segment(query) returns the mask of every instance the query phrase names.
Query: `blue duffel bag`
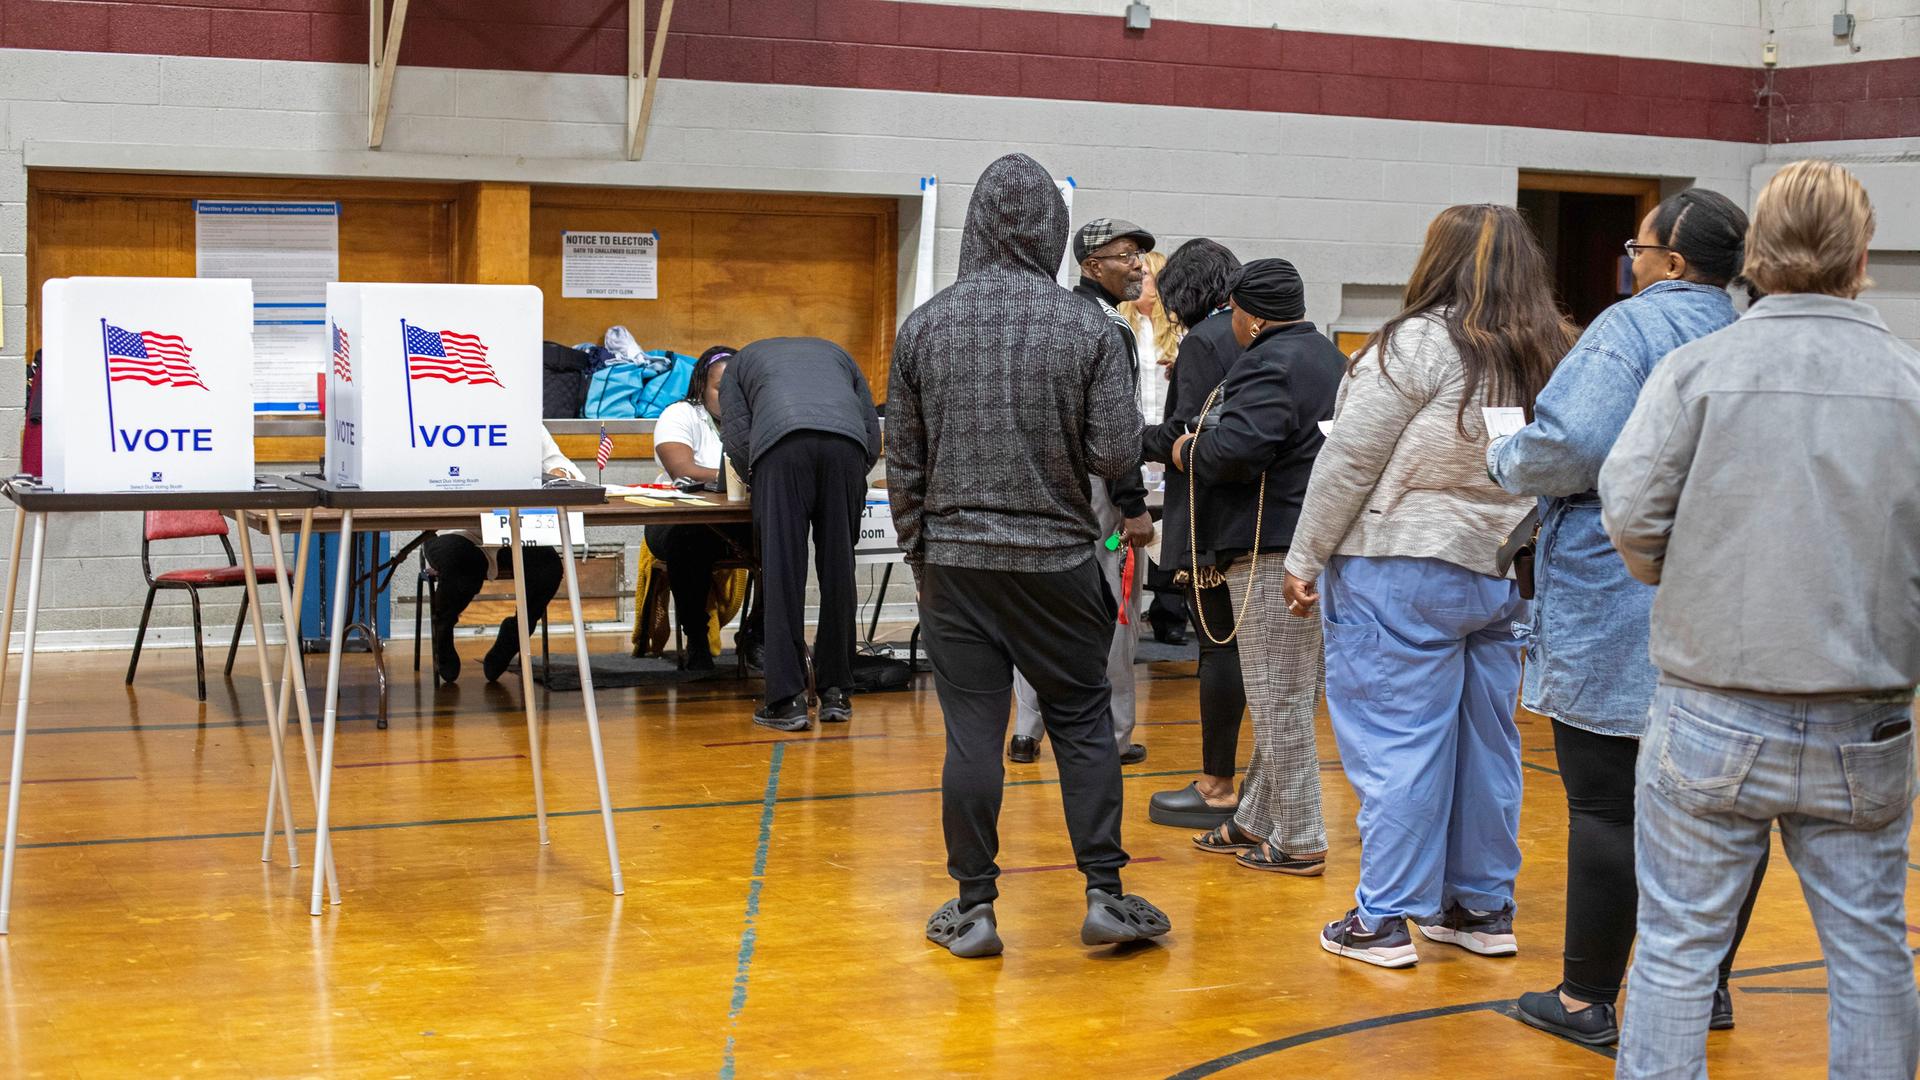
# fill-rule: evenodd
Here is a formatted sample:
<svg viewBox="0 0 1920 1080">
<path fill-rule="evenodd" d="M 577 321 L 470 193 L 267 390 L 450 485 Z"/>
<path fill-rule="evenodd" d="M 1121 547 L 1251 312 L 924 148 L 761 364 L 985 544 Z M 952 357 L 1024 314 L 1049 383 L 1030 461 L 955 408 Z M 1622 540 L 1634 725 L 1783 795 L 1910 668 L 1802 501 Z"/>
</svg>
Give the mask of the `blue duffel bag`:
<svg viewBox="0 0 1920 1080">
<path fill-rule="evenodd" d="M 647 354 L 654 363 L 644 364 L 617 360 L 600 366 L 593 371 L 582 416 L 591 419 L 657 418 L 668 405 L 685 397 L 690 386 L 694 359 L 669 351 L 660 351 Z M 653 373 L 662 359 L 669 364 L 663 372 Z"/>
</svg>

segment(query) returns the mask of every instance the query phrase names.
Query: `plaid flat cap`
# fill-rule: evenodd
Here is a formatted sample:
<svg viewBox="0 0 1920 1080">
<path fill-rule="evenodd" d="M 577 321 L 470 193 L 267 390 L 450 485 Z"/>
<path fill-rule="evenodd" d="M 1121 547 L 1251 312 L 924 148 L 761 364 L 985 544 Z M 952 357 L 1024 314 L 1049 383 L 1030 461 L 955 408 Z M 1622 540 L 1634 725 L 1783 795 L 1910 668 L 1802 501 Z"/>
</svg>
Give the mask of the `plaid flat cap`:
<svg viewBox="0 0 1920 1080">
<path fill-rule="evenodd" d="M 1155 245 L 1155 239 L 1152 234 L 1135 223 L 1122 219 L 1102 217 L 1090 220 L 1077 231 L 1073 243 L 1073 252 L 1076 263 L 1083 261 L 1096 250 L 1120 238 L 1129 237 L 1136 239 L 1142 251 L 1152 251 Z"/>
</svg>

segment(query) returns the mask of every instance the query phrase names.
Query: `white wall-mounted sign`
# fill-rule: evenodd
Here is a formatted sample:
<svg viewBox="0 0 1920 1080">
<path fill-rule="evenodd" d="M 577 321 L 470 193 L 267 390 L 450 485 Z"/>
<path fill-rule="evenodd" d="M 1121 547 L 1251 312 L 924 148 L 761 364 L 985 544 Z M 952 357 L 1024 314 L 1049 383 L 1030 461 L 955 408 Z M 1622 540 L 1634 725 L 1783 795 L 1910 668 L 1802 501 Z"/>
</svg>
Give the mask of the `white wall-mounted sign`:
<svg viewBox="0 0 1920 1080">
<path fill-rule="evenodd" d="M 44 478 L 52 489 L 71 492 L 245 491 L 253 484 L 253 293 L 245 280 L 198 280 L 186 278 L 73 278 L 50 280 L 43 286 Z"/>
<path fill-rule="evenodd" d="M 562 232 L 562 293 L 564 298 L 613 299 L 658 299 L 658 257 L 660 238 L 658 232 L 600 232 L 567 230 Z"/>
<path fill-rule="evenodd" d="M 318 412 L 316 377 L 325 370 L 328 348 L 325 316 L 326 286 L 339 278 L 339 202 L 259 202 L 196 200 L 196 275 L 201 278 L 237 278 L 251 280 L 254 293 L 254 409 L 263 412 Z"/>
<path fill-rule="evenodd" d="M 329 366 L 326 474 L 332 481 L 371 490 L 522 489 L 541 485 L 541 292 L 534 286 L 337 283 L 329 287 L 327 312 L 332 358 Z"/>
</svg>

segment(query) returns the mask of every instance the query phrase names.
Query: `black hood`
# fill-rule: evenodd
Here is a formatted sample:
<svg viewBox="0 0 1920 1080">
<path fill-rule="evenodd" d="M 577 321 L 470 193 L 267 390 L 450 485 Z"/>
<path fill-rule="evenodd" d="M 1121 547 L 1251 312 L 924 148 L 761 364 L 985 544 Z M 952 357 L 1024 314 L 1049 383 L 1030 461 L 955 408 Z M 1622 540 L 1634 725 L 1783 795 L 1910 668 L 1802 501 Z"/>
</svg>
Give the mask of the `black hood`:
<svg viewBox="0 0 1920 1080">
<path fill-rule="evenodd" d="M 1038 162 L 1025 154 L 1009 154 L 993 162 L 982 174 L 973 191 L 966 217 L 958 270 L 960 279 L 990 268 L 1026 272 L 1053 279 L 1061 266 L 1069 236 L 1069 214 L 1054 180 Z"/>
</svg>

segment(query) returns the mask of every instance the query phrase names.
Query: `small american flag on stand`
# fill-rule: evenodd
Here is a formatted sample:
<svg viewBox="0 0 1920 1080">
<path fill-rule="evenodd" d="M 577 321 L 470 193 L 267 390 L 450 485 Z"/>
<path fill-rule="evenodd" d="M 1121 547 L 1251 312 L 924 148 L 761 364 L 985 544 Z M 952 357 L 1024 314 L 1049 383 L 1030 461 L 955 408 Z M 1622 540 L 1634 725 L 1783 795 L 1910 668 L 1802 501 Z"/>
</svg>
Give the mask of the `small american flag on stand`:
<svg viewBox="0 0 1920 1080">
<path fill-rule="evenodd" d="M 347 332 L 336 323 L 332 327 L 332 346 L 333 374 L 344 382 L 352 383 L 352 371 L 349 338 Z"/>
<path fill-rule="evenodd" d="M 433 331 L 406 324 L 404 336 L 410 379 L 437 379 L 451 383 L 503 386 L 494 370 L 487 362 L 487 348 L 477 336 L 449 330 Z"/>
<path fill-rule="evenodd" d="M 613 442 L 603 423 L 600 427 L 596 461 L 597 470 L 603 472 L 609 463 L 613 452 Z"/>
<path fill-rule="evenodd" d="M 183 338 L 147 330 L 131 331 L 105 323 L 105 352 L 110 382 L 137 381 L 156 386 L 207 388 L 190 359 L 192 349 Z"/>
</svg>

